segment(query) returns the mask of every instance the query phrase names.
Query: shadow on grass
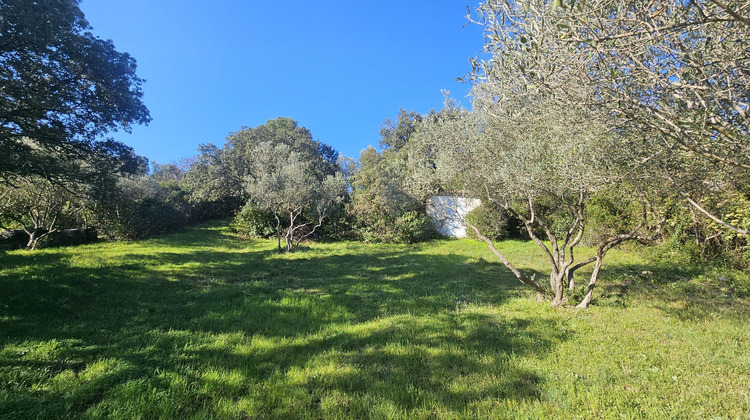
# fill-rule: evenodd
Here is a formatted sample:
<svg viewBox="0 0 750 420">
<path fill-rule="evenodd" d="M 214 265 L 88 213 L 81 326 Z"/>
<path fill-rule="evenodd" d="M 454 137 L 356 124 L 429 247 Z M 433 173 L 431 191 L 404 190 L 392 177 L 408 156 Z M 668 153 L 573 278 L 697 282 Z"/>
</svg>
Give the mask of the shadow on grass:
<svg viewBox="0 0 750 420">
<path fill-rule="evenodd" d="M 739 314 L 750 315 L 746 289 L 748 281 L 747 276 L 736 276 L 729 270 L 719 270 L 709 266 L 687 265 L 678 263 L 660 262 L 656 263 L 614 265 L 606 266 L 600 277 L 601 282 L 597 286 L 599 296 L 595 296 L 594 305 L 622 307 L 629 301 L 647 298 L 666 314 L 684 320 L 698 321 L 724 314 L 728 316 L 734 316 Z M 725 274 L 716 274 L 725 271 Z"/>
<path fill-rule="evenodd" d="M 261 412 L 292 415 L 301 408 L 316 410 L 332 393 L 350 398 L 365 395 L 407 411 L 430 404 L 458 412 L 468 404 L 485 398 L 537 399 L 544 380 L 538 373 L 514 365 L 512 357 L 549 350 L 564 339 L 552 320 L 508 318 L 480 310 L 487 305 L 497 306 L 520 293 L 517 281 L 498 264 L 468 261 L 466 257 L 418 253 L 419 248 L 352 245 L 357 250 L 312 251 L 283 257 L 267 246 L 236 241 L 217 229 L 196 229 L 132 247 L 108 259 L 76 263 L 80 250 L 96 253 L 102 248 L 0 255 L 3 293 L 0 297 L 0 359 L 4 401 L 0 415 L 39 416 L 76 416 L 102 402 L 105 411 L 118 409 L 117 395 L 127 395 L 127 390 L 154 397 L 153 405 L 178 415 L 202 410 L 221 398 L 237 400 L 262 388 Z M 272 397 L 275 386 L 288 391 L 293 404 Z M 227 371 L 240 376 L 240 380 L 221 379 Z M 188 384 L 178 393 L 173 382 Z M 148 403 L 133 410 L 152 410 Z M 219 372 L 217 380 L 205 372 Z M 153 411 L 154 417 L 170 413 Z"/>
</svg>

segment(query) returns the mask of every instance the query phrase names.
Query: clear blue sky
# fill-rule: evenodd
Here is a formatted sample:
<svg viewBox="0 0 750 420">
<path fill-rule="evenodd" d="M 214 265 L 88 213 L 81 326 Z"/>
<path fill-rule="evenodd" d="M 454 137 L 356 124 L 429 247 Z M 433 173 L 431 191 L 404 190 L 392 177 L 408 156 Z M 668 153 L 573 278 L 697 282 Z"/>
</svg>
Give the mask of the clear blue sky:
<svg viewBox="0 0 750 420">
<path fill-rule="evenodd" d="M 468 108 L 467 86 L 454 80 L 470 71 L 469 59 L 482 50 L 482 29 L 474 25 L 465 26 L 466 6 L 474 7 L 477 3 L 461 0 L 341 1 L 142 0 L 83 0 L 80 6 L 98 37 L 112 39 L 117 49 L 131 54 L 138 62 L 138 75 L 146 80 L 144 100 L 153 119 L 149 126 L 135 127 L 132 134 L 117 133 L 113 136 L 152 160 L 164 163 L 195 155 L 199 143 L 223 144 L 226 135 L 245 126 L 254 127 L 279 116 L 291 117 L 312 131 L 313 137 L 356 159 L 367 145 L 377 146 L 380 125 L 385 118 L 394 118 L 400 107 L 423 113 L 442 107 L 441 89 L 447 89 Z"/>
</svg>

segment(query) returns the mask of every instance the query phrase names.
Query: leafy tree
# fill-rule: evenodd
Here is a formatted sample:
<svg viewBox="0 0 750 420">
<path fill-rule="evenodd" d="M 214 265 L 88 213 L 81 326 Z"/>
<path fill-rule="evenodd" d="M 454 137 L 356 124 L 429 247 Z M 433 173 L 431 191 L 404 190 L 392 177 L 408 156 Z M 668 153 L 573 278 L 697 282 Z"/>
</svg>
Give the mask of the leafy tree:
<svg viewBox="0 0 750 420">
<path fill-rule="evenodd" d="M 719 207 L 714 207 L 705 185 L 712 183 L 717 168 L 730 180 L 745 179 L 750 165 L 750 121 L 747 116 L 750 99 L 750 74 L 747 70 L 750 54 L 747 43 L 750 26 L 750 9 L 745 1 L 700 0 L 687 2 L 598 0 L 589 1 L 545 0 L 512 1 L 494 0 L 480 5 L 478 22 L 485 26 L 487 59 L 474 59 L 473 80 L 481 82 L 486 95 L 491 96 L 493 87 L 500 87 L 508 74 L 521 75 L 524 81 L 523 90 L 544 91 L 564 103 L 598 107 L 609 125 L 641 134 L 637 142 L 629 142 L 621 149 L 624 154 L 633 146 L 640 152 L 638 169 L 645 176 L 663 178 L 693 209 L 731 232 L 748 235 L 749 228 L 730 223 Z M 747 191 L 747 185 L 735 184 L 728 188 Z"/>
<path fill-rule="evenodd" d="M 193 216 L 194 209 L 189 200 L 189 193 L 183 189 L 179 183 L 173 180 L 162 180 L 157 176 L 144 174 L 140 176 L 127 176 L 119 177 L 115 186 L 105 199 L 92 200 L 95 207 L 92 210 L 94 219 L 104 235 L 113 239 L 141 239 L 168 232 L 185 226 L 195 220 Z"/>
<path fill-rule="evenodd" d="M 15 178 L 12 183 L 0 183 L 0 217 L 5 228 L 22 228 L 28 236 L 27 249 L 34 250 L 40 241 L 49 235 L 63 228 L 73 228 L 90 225 L 102 216 L 96 214 L 114 198 L 119 190 L 118 183 L 122 176 L 145 173 L 147 160 L 135 154 L 131 148 L 115 141 L 104 141 L 94 144 L 88 156 L 84 159 L 67 161 L 64 166 L 66 170 L 65 178 L 58 177 L 52 180 L 45 176 L 31 175 Z"/>
<path fill-rule="evenodd" d="M 242 179 L 248 176 L 253 176 L 250 170 L 257 158 L 255 154 L 257 145 L 266 142 L 274 145 L 281 144 L 288 146 L 290 151 L 297 153 L 301 158 L 310 162 L 312 170 L 316 173 L 324 175 L 332 175 L 338 171 L 337 159 L 339 154 L 330 146 L 313 139 L 309 129 L 299 126 L 297 122 L 289 118 L 280 117 L 253 128 L 245 128 L 229 135 L 224 148 L 227 158 L 229 167 L 233 170 L 233 174 Z"/>
<path fill-rule="evenodd" d="M 182 183 L 185 190 L 189 192 L 190 202 L 203 209 L 202 219 L 229 217 L 240 209 L 247 200 L 246 194 L 243 187 L 243 180 L 240 173 L 241 167 L 232 158 L 231 149 L 221 148 L 211 144 L 199 146 L 199 155 L 192 159 L 184 173 Z"/>
<path fill-rule="evenodd" d="M 313 165 L 312 169 L 315 173 L 332 175 L 338 171 L 338 153 L 331 147 L 313 139 L 309 130 L 299 126 L 297 122 L 289 118 L 280 117 L 257 127 L 250 128 L 246 127 L 229 135 L 223 147 L 210 144 L 200 145 L 198 155 L 185 175 L 185 181 L 194 201 L 208 201 L 230 203 L 236 212 L 250 199 L 244 186 L 246 177 L 252 177 L 251 169 L 257 158 L 255 152 L 258 145 L 264 142 L 275 144 L 285 144 Z"/>
<path fill-rule="evenodd" d="M 301 240 L 313 234 L 327 216 L 341 204 L 346 192 L 346 180 L 340 169 L 338 153 L 328 145 L 313 139 L 309 130 L 290 118 L 281 117 L 252 128 L 245 127 L 229 135 L 221 148 L 210 144 L 201 147 L 199 155 L 185 174 L 185 181 L 194 200 L 220 200 L 235 203 L 235 211 L 241 210 L 235 225 L 250 227 L 254 231 L 263 233 L 263 228 L 257 229 L 264 218 L 256 211 L 272 213 L 277 224 L 274 228 L 281 247 L 282 228 L 288 252 L 299 244 Z"/>
<path fill-rule="evenodd" d="M 417 134 L 425 119 L 438 118 L 434 112 L 424 116 L 418 113 L 401 109 L 395 120 L 386 119 L 381 126 L 380 152 L 371 146 L 363 150 L 351 177 L 352 191 L 348 211 L 354 218 L 354 231 L 362 239 L 369 242 L 397 242 L 410 243 L 422 241 L 437 236 L 434 227 L 425 210 L 426 197 L 415 197 L 407 185 L 412 162 L 407 159 L 410 142 Z"/>
<path fill-rule="evenodd" d="M 355 229 L 361 239 L 370 242 L 417 242 L 435 236 L 425 212 L 423 201 L 412 196 L 404 186 L 404 181 L 406 174 L 406 162 L 398 156 L 396 150 L 388 149 L 381 154 L 371 146 L 362 151 L 357 168 L 351 177 L 352 187 L 351 201 L 349 205 L 349 212 L 355 217 Z"/>
<path fill-rule="evenodd" d="M 78 215 L 84 208 L 83 201 L 80 194 L 75 193 L 66 187 L 51 182 L 43 177 L 35 176 L 28 176 L 17 180 L 15 186 L 0 185 L 0 228 L 9 230 L 15 227 L 19 227 L 29 236 L 26 245 L 26 250 L 35 250 L 42 239 L 66 227 L 76 227 Z"/>
<path fill-rule="evenodd" d="M 137 77 L 135 60 L 126 53 L 117 52 L 111 41 L 102 40 L 94 36 L 78 5 L 78 0 L 3 0 L 0 4 L 0 134 L 0 148 L 4 157 L 0 160 L 0 178 L 8 182 L 19 176 L 38 175 L 49 179 L 66 178 L 75 173 L 68 171 L 72 161 L 80 162 L 99 152 L 95 139 L 101 134 L 119 129 L 128 130 L 132 124 L 144 124 L 150 121 L 148 110 L 142 102 L 141 79 Z M 107 148 L 113 146 L 114 142 L 109 141 Z"/>
<path fill-rule="evenodd" d="M 587 206 L 593 198 L 616 185 L 624 174 L 617 169 L 611 152 L 617 138 L 586 108 L 560 105 L 554 98 L 533 94 L 521 94 L 513 83 L 522 80 L 506 78 L 504 86 L 510 90 L 487 101 L 482 97 L 475 100 L 473 113 L 463 110 L 451 103 L 441 112 L 442 118 L 428 121 L 412 144 L 409 154 L 413 162 L 414 192 L 425 196 L 443 189 L 481 198 L 486 205 L 496 206 L 521 221 L 527 233 L 547 258 L 549 265 L 549 287 L 521 270 L 494 246 L 493 241 L 469 220 L 467 225 L 514 274 L 521 282 L 534 288 L 540 301 L 549 295 L 555 307 L 566 303 L 576 270 L 593 263 L 594 267 L 586 297 L 578 305 L 587 307 L 606 253 L 619 243 L 627 240 L 651 238 L 643 232 L 645 227 L 655 221 L 646 209 L 637 222 L 602 235 L 596 243 L 597 255 L 582 261 L 577 258 L 575 249 L 581 243 L 587 226 Z M 429 164 L 425 164 L 424 156 L 430 156 Z"/>
<path fill-rule="evenodd" d="M 419 124 L 422 120 L 422 115 L 412 111 L 408 111 L 404 109 L 400 109 L 396 120 L 386 119 L 381 126 L 380 133 L 381 138 L 378 143 L 382 149 L 391 149 L 397 151 L 407 144 L 410 138 L 415 132 Z"/>
<path fill-rule="evenodd" d="M 322 224 L 324 220 L 340 203 L 345 193 L 346 181 L 342 173 L 322 174 L 316 171 L 318 165 L 304 157 L 302 153 L 295 151 L 289 144 L 281 143 L 262 142 L 254 148 L 253 154 L 256 158 L 251 163 L 246 181 L 245 188 L 253 203 L 258 209 L 272 212 L 276 221 L 276 233 L 281 250 L 281 231 L 282 219 L 285 218 L 288 225 L 284 234 L 286 252 L 292 251 L 301 241 L 314 233 Z M 306 214 L 311 221 L 303 222 Z M 306 227 L 311 228 L 306 232 L 301 232 Z"/>
</svg>

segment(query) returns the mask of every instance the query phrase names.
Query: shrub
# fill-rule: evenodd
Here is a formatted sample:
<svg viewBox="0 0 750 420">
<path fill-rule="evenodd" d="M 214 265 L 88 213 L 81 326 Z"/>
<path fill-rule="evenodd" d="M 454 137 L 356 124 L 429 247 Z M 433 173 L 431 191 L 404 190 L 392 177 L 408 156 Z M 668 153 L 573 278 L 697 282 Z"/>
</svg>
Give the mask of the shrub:
<svg viewBox="0 0 750 420">
<path fill-rule="evenodd" d="M 248 202 L 239 212 L 233 220 L 232 227 L 235 231 L 242 236 L 253 238 L 268 238 L 276 235 L 276 220 L 271 212 L 263 211 L 258 209 Z"/>
<path fill-rule="evenodd" d="M 396 242 L 405 243 L 414 243 L 423 241 L 434 238 L 438 235 L 437 234 L 433 222 L 426 214 L 415 211 L 408 211 L 395 220 Z"/>
<path fill-rule="evenodd" d="M 107 198 L 99 200 L 91 210 L 94 220 L 94 225 L 99 227 L 101 233 L 105 236 L 112 239 L 143 239 L 175 230 L 187 225 L 190 218 L 190 205 L 187 200 L 187 193 L 174 183 L 159 183 L 148 177 L 121 179 L 117 189 L 111 192 Z"/>
<path fill-rule="evenodd" d="M 492 240 L 498 240 L 523 237 L 522 228 L 520 221 L 504 210 L 495 206 L 482 203 L 480 206 L 469 212 L 466 216 L 466 221 L 471 224 L 477 227 L 483 235 Z M 472 238 L 478 238 L 472 228 L 467 228 L 467 237 Z"/>
<path fill-rule="evenodd" d="M 381 215 L 380 216 L 370 215 L 366 218 L 362 217 L 357 218 L 353 233 L 361 240 L 366 242 L 383 243 L 415 243 L 431 239 L 438 236 L 432 221 L 424 212 L 416 211 L 407 211 L 396 217 Z"/>
</svg>

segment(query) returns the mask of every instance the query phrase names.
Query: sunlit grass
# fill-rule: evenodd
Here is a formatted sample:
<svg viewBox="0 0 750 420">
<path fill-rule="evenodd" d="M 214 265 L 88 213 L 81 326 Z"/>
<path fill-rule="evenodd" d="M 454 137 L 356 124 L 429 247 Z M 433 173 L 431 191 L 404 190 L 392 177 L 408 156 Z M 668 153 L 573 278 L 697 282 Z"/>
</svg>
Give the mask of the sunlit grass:
<svg viewBox="0 0 750 420">
<path fill-rule="evenodd" d="M 478 241 L 437 241 L 414 246 L 347 243 L 311 244 L 309 251 L 277 255 L 273 241 L 242 241 L 232 236 L 222 223 L 212 223 L 158 239 L 130 243 L 102 244 L 0 255 L 0 417 L 9 418 L 113 417 L 118 418 L 510 418 L 560 417 L 565 418 L 742 418 L 750 415 L 750 359 L 747 294 L 742 293 L 748 274 L 706 268 L 648 264 L 637 252 L 613 251 L 593 307 L 588 310 L 554 309 L 537 302 Z M 525 270 L 544 276 L 544 261 L 532 244 L 510 241 L 498 245 Z"/>
</svg>

